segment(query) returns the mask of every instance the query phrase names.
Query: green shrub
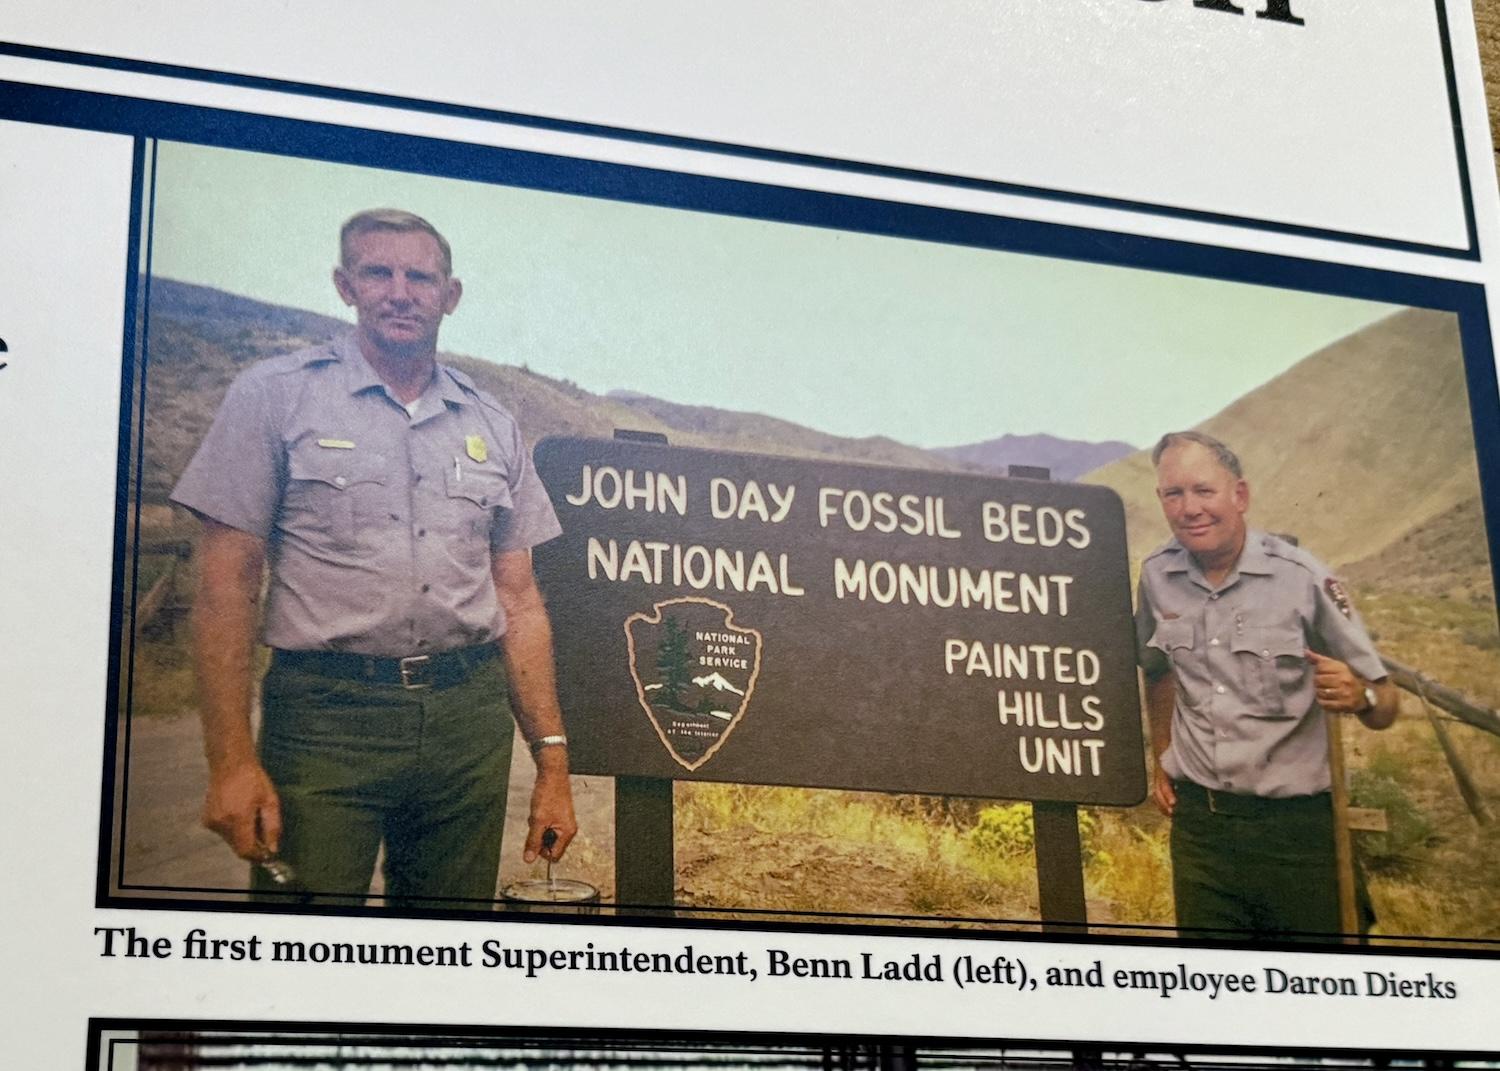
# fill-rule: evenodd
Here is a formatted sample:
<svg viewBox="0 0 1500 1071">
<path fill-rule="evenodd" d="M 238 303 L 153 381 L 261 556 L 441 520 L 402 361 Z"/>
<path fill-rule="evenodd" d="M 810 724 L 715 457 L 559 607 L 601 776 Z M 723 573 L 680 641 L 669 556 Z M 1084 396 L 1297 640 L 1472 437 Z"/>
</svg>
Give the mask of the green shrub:
<svg viewBox="0 0 1500 1071">
<path fill-rule="evenodd" d="M 1364 770 L 1356 773 L 1355 779 L 1364 776 L 1376 780 L 1388 780 L 1399 784 L 1407 778 L 1409 771 L 1407 767 L 1409 760 L 1398 754 L 1383 743 L 1375 747 L 1365 765 Z"/>
<path fill-rule="evenodd" d="M 1035 837 L 1032 809 L 1029 803 L 1010 803 L 985 807 L 980 811 L 977 822 L 965 835 L 971 847 L 978 853 L 1006 858 L 1032 853 Z"/>
<path fill-rule="evenodd" d="M 964 834 L 969 847 L 979 854 L 1009 858 L 1033 853 L 1035 845 L 1034 819 L 1031 804 L 1018 802 L 984 807 L 979 813 L 976 824 Z M 1090 859 L 1098 848 L 1100 824 L 1096 815 L 1087 810 L 1078 810 L 1078 818 L 1081 846 L 1085 860 Z"/>
<path fill-rule="evenodd" d="M 1382 809 L 1387 817 L 1388 828 L 1386 832 L 1366 832 L 1359 835 L 1358 844 L 1363 861 L 1373 871 L 1398 871 L 1414 865 L 1432 840 L 1434 828 L 1430 819 L 1413 801 L 1396 778 L 1377 771 L 1373 762 L 1370 769 L 1358 771 L 1351 780 L 1350 799 L 1352 806 Z"/>
</svg>

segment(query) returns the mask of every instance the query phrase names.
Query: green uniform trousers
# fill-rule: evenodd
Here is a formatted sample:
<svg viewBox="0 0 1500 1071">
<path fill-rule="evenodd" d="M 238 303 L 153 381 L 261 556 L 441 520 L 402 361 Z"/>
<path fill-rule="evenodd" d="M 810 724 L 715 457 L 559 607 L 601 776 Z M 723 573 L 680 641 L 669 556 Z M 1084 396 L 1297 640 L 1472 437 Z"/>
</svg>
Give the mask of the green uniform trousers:
<svg viewBox="0 0 1500 1071">
<path fill-rule="evenodd" d="M 280 797 L 283 826 L 279 855 L 295 871 L 295 894 L 275 884 L 257 867 L 251 872 L 253 900 L 362 904 L 370 887 L 379 850 L 383 844 L 386 901 L 397 907 L 465 906 L 462 901 L 494 901 L 514 731 L 503 670 L 497 657 L 475 668 L 466 680 L 450 687 L 417 689 L 323 676 L 272 665 L 262 687 L 261 760 Z"/>
<path fill-rule="evenodd" d="M 1172 820 L 1171 851 L 1177 924 L 1183 936 L 1275 936 L 1291 940 L 1341 931 L 1331 796 L 1324 794 L 1283 799 L 1270 799 L 1213 792 L 1190 781 L 1173 782 L 1178 797 Z M 1363 932 L 1374 916 L 1356 867 L 1356 886 Z"/>
</svg>

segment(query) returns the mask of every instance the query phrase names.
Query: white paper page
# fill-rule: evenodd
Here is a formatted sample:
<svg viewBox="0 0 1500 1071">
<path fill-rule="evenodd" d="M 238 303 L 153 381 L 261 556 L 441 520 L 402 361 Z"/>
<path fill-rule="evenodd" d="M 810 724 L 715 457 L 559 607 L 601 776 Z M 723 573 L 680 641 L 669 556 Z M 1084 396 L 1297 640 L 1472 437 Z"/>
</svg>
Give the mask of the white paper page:
<svg viewBox="0 0 1500 1071">
<path fill-rule="evenodd" d="M 769 8 L 755 13 L 643 3 L 602 12 L 502 8 L 478 21 L 427 9 L 420 31 L 376 5 L 314 13 L 160 5 L 120 13 L 21 5 L 0 48 L 0 662 L 11 723 L 5 773 L 8 1000 L 19 1022 L 1 1044 L 10 1064 L 83 1067 L 108 1029 L 159 1023 L 756 1033 L 1079 1045 L 1493 1053 L 1499 639 L 1485 506 L 1500 504 L 1493 324 L 1487 298 L 1499 217 L 1471 12 L 1462 4 L 1348 5 L 1291 1 L 1304 23 L 1141 0 L 921 11 Z M 410 209 L 440 226 L 465 289 L 437 347 L 514 412 L 528 453 L 540 438 L 606 440 L 582 453 L 535 452 L 563 539 L 536 550 L 552 619 L 581 833 L 557 873 L 600 889 L 606 911 L 535 921 L 483 898 L 416 908 L 245 900 L 246 865 L 198 822 L 206 769 L 188 622 L 198 525 L 168 503 L 231 378 L 348 329 L 354 315 L 330 283 L 340 222 L 377 205 Z M 1294 765 L 1284 749 L 1211 762 L 1226 780 L 1205 808 L 1253 819 L 1259 801 L 1318 793 L 1322 718 L 1280 694 L 1312 687 L 1304 642 L 1400 684 L 1406 697 L 1394 729 L 1343 733 L 1355 805 L 1382 812 L 1387 833 L 1355 832 L 1378 916 L 1373 945 L 1173 931 L 1172 824 L 1139 801 L 1155 768 L 1135 694 L 1132 592 L 1147 555 L 1171 535 L 1148 450 L 1163 431 L 1199 427 L 1244 457 L 1254 531 L 1292 533 L 1271 555 L 1314 577 L 1297 621 L 1223 618 L 1231 675 L 1206 681 L 1276 698 L 1250 733 L 1243 717 L 1216 724 L 1261 742 L 1299 723 L 1316 762 Z M 351 479 L 330 467 L 312 531 L 272 538 L 273 558 L 311 537 L 321 554 L 383 555 L 419 537 L 395 496 L 334 498 Z M 503 450 L 493 424 L 453 436 L 440 457 L 444 508 L 472 503 Z M 369 464 L 365 427 L 310 425 L 300 442 L 368 487 L 395 488 L 385 454 Z M 675 800 L 675 870 L 654 864 L 609 774 Z M 521 859 L 533 772 L 516 741 L 498 884 L 542 878 Z M 1376 670 L 1342 645 L 1351 597 L 1386 663 Z M 691 674 L 661 636 L 683 615 L 700 645 Z M 1090 930 L 1044 928 L 1081 892 Z M 1010 483 L 1004 465 L 1044 466 L 1054 484 Z M 670 445 L 610 443 L 615 427 L 665 434 Z M 641 909 L 666 882 L 675 918 Z"/>
</svg>

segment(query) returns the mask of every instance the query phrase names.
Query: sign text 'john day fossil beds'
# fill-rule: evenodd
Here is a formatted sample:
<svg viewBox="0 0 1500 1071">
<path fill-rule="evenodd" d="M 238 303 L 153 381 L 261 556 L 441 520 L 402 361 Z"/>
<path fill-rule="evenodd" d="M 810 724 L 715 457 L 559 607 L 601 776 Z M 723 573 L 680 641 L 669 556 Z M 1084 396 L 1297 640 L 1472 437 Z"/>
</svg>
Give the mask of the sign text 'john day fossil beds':
<svg viewBox="0 0 1500 1071">
<path fill-rule="evenodd" d="M 536 565 L 553 619 L 559 679 L 575 770 L 580 773 L 1129 805 L 1144 797 L 1145 776 L 1123 511 L 1115 492 L 1101 487 L 701 450 L 630 441 L 547 439 L 535 448 L 536 466 L 557 510 L 565 534 L 536 550 Z"/>
</svg>

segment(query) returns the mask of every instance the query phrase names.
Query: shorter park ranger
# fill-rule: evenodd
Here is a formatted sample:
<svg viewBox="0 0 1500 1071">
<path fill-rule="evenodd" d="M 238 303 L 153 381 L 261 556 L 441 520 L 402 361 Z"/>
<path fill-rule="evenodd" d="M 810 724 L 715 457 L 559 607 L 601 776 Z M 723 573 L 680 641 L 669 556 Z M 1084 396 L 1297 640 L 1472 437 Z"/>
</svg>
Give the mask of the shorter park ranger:
<svg viewBox="0 0 1500 1071">
<path fill-rule="evenodd" d="M 343 225 L 333 284 L 357 323 L 329 342 L 260 362 L 240 374 L 171 497 L 203 520 L 193 640 L 210 780 L 202 820 L 254 864 L 252 889 L 258 896 L 364 900 L 382 848 L 386 896 L 395 904 L 436 906 L 494 899 L 516 716 L 538 764 L 524 857 L 558 858 L 576 831 L 562 719 L 556 694 L 549 619 L 532 573 L 531 548 L 561 531 L 512 415 L 464 374 L 435 361 L 439 326 L 462 296 L 447 240 L 426 220 L 401 210 L 359 212 Z M 273 656 L 260 690 L 260 736 L 252 732 L 253 641 L 257 625 Z"/>
<path fill-rule="evenodd" d="M 1246 527 L 1250 491 L 1238 458 L 1228 446 L 1201 432 L 1165 434 L 1153 450 L 1158 497 L 1173 537 L 1142 564 L 1136 621 L 1156 765 L 1153 800 L 1172 819 L 1171 846 L 1177 924 L 1184 933 L 1333 934 L 1340 926 L 1326 716 L 1352 714 L 1370 729 L 1386 729 L 1397 716 L 1397 693 L 1345 589 L 1323 564 L 1287 540 Z"/>
</svg>

